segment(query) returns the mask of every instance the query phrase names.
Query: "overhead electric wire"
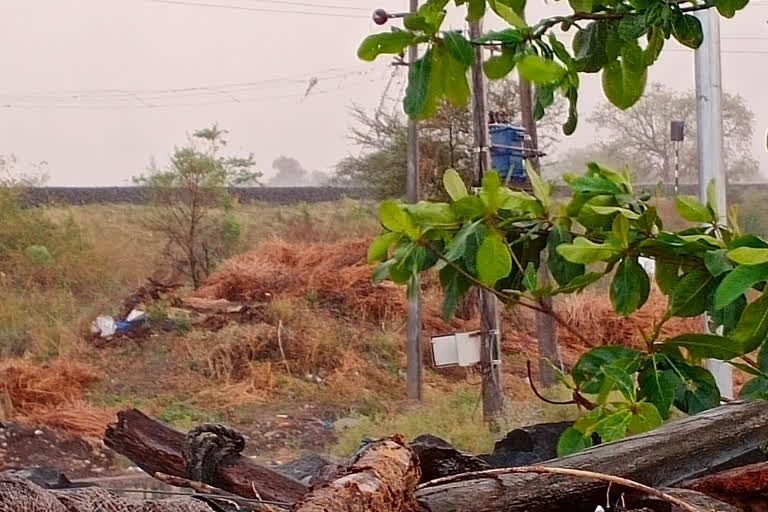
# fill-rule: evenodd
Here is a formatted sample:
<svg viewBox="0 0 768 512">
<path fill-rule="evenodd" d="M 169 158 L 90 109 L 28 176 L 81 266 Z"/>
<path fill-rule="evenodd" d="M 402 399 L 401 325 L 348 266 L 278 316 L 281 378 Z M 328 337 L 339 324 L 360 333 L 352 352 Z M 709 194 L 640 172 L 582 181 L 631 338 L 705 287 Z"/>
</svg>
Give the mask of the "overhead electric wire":
<svg viewBox="0 0 768 512">
<path fill-rule="evenodd" d="M 367 8 L 338 5 L 321 4 L 306 2 L 298 2 L 286 0 L 240 0 L 243 1 L 256 2 L 277 5 L 286 5 L 310 7 L 323 9 L 323 8 L 358 11 L 365 12 L 370 12 L 371 10 Z"/>
<path fill-rule="evenodd" d="M 363 15 L 316 11 L 297 10 L 283 9 L 271 9 L 255 7 L 251 7 L 229 4 L 220 4 L 205 2 L 195 2 L 184 0 L 146 0 L 150 2 L 183 6 L 189 6 L 226 9 L 281 14 L 291 14 L 346 18 L 352 18 L 362 20 L 367 19 Z"/>
</svg>

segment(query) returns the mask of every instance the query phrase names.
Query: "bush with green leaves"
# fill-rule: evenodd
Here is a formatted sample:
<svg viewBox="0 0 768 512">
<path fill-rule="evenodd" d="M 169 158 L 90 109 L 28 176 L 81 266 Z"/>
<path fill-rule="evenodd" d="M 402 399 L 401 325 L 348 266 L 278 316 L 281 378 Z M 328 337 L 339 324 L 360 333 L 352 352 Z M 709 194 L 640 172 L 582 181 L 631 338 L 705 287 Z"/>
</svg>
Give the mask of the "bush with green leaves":
<svg viewBox="0 0 768 512">
<path fill-rule="evenodd" d="M 135 178 L 136 182 L 145 186 L 151 191 L 154 204 L 153 210 L 144 220 L 144 225 L 152 231 L 161 234 L 167 241 L 164 256 L 176 271 L 188 277 L 196 289 L 213 270 L 220 261 L 232 254 L 240 238 L 241 225 L 234 213 L 235 204 L 228 186 L 258 184 L 261 173 L 252 169 L 255 165 L 252 154 L 245 157 L 225 157 L 220 155 L 220 151 L 226 144 L 224 137 L 227 132 L 215 126 L 195 132 L 188 145 L 175 150 L 168 169 L 151 168 L 148 175 Z"/>
<path fill-rule="evenodd" d="M 404 17 L 405 29 L 371 35 L 364 40 L 357 51 L 361 59 L 371 61 L 381 54 L 401 54 L 408 46 L 420 45 L 428 47 L 421 58 L 410 64 L 408 84 L 403 109 L 414 119 L 430 118 L 445 98 L 458 106 L 466 106 L 471 96 L 467 73 L 477 57 L 474 47 L 485 46 L 500 50 L 483 62 L 485 75 L 492 80 L 504 78 L 516 68 L 523 77 L 536 84 L 535 117 L 540 120 L 558 93 L 570 102 L 569 116 L 562 129 L 568 135 L 576 129 L 578 117 L 577 101 L 581 74 L 602 72 L 602 86 L 606 97 L 619 108 L 625 109 L 637 102 L 645 90 L 649 68 L 658 58 L 666 41 L 672 37 L 688 48 L 698 48 L 703 40 L 702 25 L 692 12 L 715 7 L 720 15 L 729 18 L 748 5 L 749 0 L 670 1 L 666 0 L 568 0 L 573 14 L 546 18 L 532 24 L 526 23 L 524 13 L 527 0 L 427 0 L 416 13 Z M 471 41 L 455 31 L 442 29 L 449 3 L 466 7 L 468 21 L 478 21 L 486 17 L 488 9 L 510 26 L 506 29 L 489 33 Z M 570 50 L 561 42 L 562 34 L 556 34 L 555 27 L 564 32 L 575 32 Z"/>
<path fill-rule="evenodd" d="M 478 194 L 470 194 L 456 170 L 446 171 L 443 184 L 452 201 L 409 204 L 388 201 L 381 204 L 380 219 L 385 231 L 369 246 L 370 263 L 382 262 L 374 271 L 375 282 L 387 279 L 408 285 L 409 293 L 417 293 L 416 279 L 421 273 L 437 269 L 444 293 L 443 314 L 451 318 L 463 296 L 476 286 L 492 291 L 504 305 L 523 307 L 546 313 L 589 345 L 589 334 L 576 331 L 540 298 L 580 292 L 605 276 L 610 276 L 610 298 L 616 313 L 626 317 L 644 305 L 650 295 L 651 281 L 638 258 L 650 258 L 656 261 L 655 280 L 668 299 L 666 313 L 646 332 L 642 332 L 644 351 L 618 346 L 599 346 L 583 355 L 568 376 L 557 371 L 560 381 L 571 390 L 573 402 L 590 411 L 560 438 L 559 453 L 566 454 L 590 446 L 594 432 L 605 442 L 658 427 L 675 409 L 691 415 L 720 404 L 721 396 L 712 374 L 698 364 L 704 357 L 726 361 L 753 376 L 741 391 L 742 398 L 768 398 L 768 242 L 755 235 L 741 233 L 734 219 L 725 227 L 715 207 L 714 184 L 710 184 L 707 205 L 687 195 L 675 199 L 679 214 L 694 225 L 679 231 L 667 231 L 650 194 L 635 194 L 628 172 L 619 173 L 592 162 L 585 174 L 564 177 L 572 195 L 564 205 L 554 201 L 550 185 L 528 167 L 533 193 L 504 187 L 497 172 L 488 173 Z M 719 334 L 690 333 L 668 338 L 661 328 L 674 317 L 695 317 L 706 313 L 710 319 L 710 331 Z M 540 285 L 537 275 L 544 264 L 555 278 L 552 284 Z M 749 355 L 759 350 L 756 360 Z"/>
</svg>

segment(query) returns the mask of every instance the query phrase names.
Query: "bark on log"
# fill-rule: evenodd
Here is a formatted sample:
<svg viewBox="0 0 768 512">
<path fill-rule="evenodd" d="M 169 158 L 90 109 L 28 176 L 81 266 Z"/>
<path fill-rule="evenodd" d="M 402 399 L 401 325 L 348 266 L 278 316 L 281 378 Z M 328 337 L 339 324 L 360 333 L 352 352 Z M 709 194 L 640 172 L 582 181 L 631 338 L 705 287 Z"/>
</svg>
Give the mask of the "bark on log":
<svg viewBox="0 0 768 512">
<path fill-rule="evenodd" d="M 703 512 L 743 512 L 745 509 L 738 508 L 703 493 L 687 489 L 669 488 L 660 489 L 670 495 L 680 499 L 693 506 L 698 508 Z M 680 512 L 679 508 L 668 504 L 656 498 L 640 498 L 630 502 L 635 506 L 645 506 L 658 511 Z"/>
<path fill-rule="evenodd" d="M 365 447 L 359 454 L 341 477 L 312 491 L 304 500 L 293 507 L 293 512 L 409 512 L 417 510 L 414 490 L 420 479 L 420 471 L 416 455 L 404 442 L 401 436 L 398 436 L 377 441 Z"/>
<path fill-rule="evenodd" d="M 768 510 L 768 462 L 764 462 L 730 470 L 707 476 L 698 479 L 683 483 L 681 487 L 694 490 L 705 494 L 744 510 Z"/>
<path fill-rule="evenodd" d="M 142 469 L 151 475 L 157 472 L 188 478 L 182 452 L 185 437 L 184 433 L 149 417 L 135 409 L 119 412 L 117 423 L 109 426 L 105 434 L 104 441 L 108 447 L 132 460 Z M 263 500 L 293 503 L 300 500 L 310 489 L 304 484 L 270 469 L 249 458 L 238 455 L 232 455 L 223 459 L 217 470 L 213 485 L 222 489 L 244 497 L 256 497 L 254 489 Z"/>
<path fill-rule="evenodd" d="M 728 404 L 682 420 L 670 423 L 654 431 L 615 442 L 601 445 L 577 454 L 540 465 L 582 469 L 627 478 L 655 487 L 667 487 L 710 471 L 714 467 L 751 450 L 768 440 L 768 403 L 761 401 Z M 558 476 L 516 475 L 511 474 L 494 477 L 480 477 L 422 489 L 417 492 L 418 502 L 429 512 L 551 512 L 580 511 L 593 512 L 596 504 L 604 502 L 606 487 L 604 483 Z M 613 486 L 614 493 L 622 491 Z"/>
</svg>

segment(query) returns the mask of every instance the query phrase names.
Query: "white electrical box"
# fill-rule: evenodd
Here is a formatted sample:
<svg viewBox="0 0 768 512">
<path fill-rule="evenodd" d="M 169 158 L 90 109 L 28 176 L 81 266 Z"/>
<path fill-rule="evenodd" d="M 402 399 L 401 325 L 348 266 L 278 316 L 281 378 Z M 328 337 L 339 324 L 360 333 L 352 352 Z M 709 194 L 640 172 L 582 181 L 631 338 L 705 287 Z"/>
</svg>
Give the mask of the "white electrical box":
<svg viewBox="0 0 768 512">
<path fill-rule="evenodd" d="M 435 337 L 431 339 L 433 358 L 435 367 L 439 368 L 460 366 L 459 367 L 471 366 L 479 362 L 481 358 L 481 331 L 473 331 L 475 332 L 459 333 Z"/>
</svg>

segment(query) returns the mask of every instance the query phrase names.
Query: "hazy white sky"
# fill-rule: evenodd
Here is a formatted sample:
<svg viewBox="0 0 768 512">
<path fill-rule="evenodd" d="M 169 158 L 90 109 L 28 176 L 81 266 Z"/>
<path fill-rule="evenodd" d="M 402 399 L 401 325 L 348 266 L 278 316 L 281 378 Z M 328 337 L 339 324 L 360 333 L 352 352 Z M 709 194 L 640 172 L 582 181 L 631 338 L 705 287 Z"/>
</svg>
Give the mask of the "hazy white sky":
<svg viewBox="0 0 768 512">
<path fill-rule="evenodd" d="M 230 148 L 255 153 L 258 166 L 269 174 L 272 160 L 283 153 L 299 159 L 305 168 L 328 171 L 345 153 L 358 151 L 345 140 L 351 122 L 346 111 L 353 102 L 374 109 L 386 88 L 395 100 L 402 91 L 404 71 L 398 67 L 394 76 L 386 58 L 372 65 L 357 60 L 355 51 L 362 37 L 382 29 L 370 21 L 370 12 L 379 6 L 394 12 L 407 8 L 406 0 L 188 0 L 210 6 L 191 6 L 151 0 L 0 0 L 0 153 L 14 153 L 24 162 L 47 160 L 51 185 L 95 186 L 128 184 L 130 177 L 143 171 L 152 155 L 163 163 L 175 144 L 183 143 L 188 132 L 215 122 L 230 132 Z M 746 10 L 721 24 L 723 80 L 725 91 L 742 94 L 756 115 L 754 154 L 768 176 L 768 153 L 763 149 L 768 113 L 764 79 L 768 63 L 768 0 L 752 0 Z M 660 60 L 652 69 L 650 79 L 677 89 L 693 89 L 693 52 L 668 42 Z M 585 119 L 593 107 L 603 100 L 598 75 L 582 79 L 580 116 Z M 528 18 L 532 20 L 568 9 L 561 2 L 529 0 Z M 576 134 L 563 142 L 562 148 L 588 144 L 594 136 L 594 129 L 582 121 Z M 319 80 L 307 98 L 303 97 L 312 76 Z M 460 12 L 449 18 L 456 29 L 462 27 Z M 344 8 L 316 8 L 297 4 L 338 5 Z M 212 4 L 245 7 L 241 9 L 220 8 Z M 309 16 L 295 11 L 320 12 Z"/>
</svg>

